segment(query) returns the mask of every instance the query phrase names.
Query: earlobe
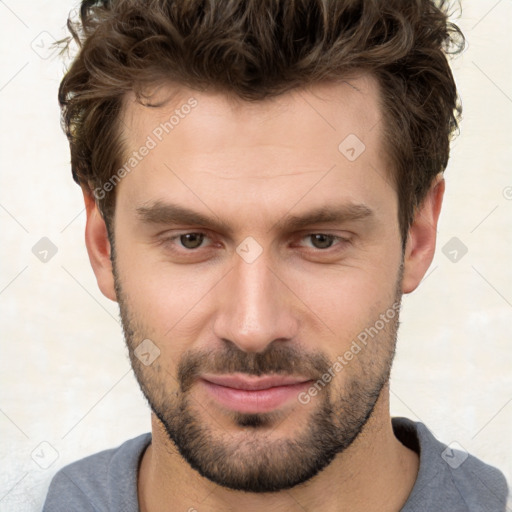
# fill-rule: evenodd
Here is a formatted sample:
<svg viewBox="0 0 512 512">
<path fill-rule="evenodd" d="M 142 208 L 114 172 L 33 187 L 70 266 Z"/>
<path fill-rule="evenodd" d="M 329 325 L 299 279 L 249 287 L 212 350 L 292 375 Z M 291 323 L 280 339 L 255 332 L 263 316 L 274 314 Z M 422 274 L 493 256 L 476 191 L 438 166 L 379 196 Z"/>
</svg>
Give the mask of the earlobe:
<svg viewBox="0 0 512 512">
<path fill-rule="evenodd" d="M 427 195 L 420 206 L 417 210 L 413 221 L 409 229 L 407 242 L 404 254 L 404 271 L 402 283 L 402 293 L 409 293 L 416 289 L 423 278 L 433 259 L 436 245 L 437 226 L 445 188 L 445 182 L 441 173 L 434 180 Z"/>
<path fill-rule="evenodd" d="M 115 290 L 112 265 L 110 257 L 111 253 L 111 247 L 105 222 L 99 210 L 95 200 L 91 192 L 82 186 L 87 218 L 85 234 L 85 241 L 90 261 L 97 280 L 98 285 L 102 293 L 108 298 L 114 301 L 117 301 Z"/>
</svg>

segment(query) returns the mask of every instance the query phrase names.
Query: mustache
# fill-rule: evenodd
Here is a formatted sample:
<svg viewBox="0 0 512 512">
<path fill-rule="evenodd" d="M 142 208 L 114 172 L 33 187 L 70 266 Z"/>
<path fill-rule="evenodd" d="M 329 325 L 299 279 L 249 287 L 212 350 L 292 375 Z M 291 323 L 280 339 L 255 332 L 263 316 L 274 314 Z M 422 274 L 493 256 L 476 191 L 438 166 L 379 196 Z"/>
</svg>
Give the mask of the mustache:
<svg viewBox="0 0 512 512">
<path fill-rule="evenodd" d="M 268 345 L 264 352 L 256 353 L 249 353 L 238 349 L 233 342 L 226 340 L 226 349 L 220 352 L 215 350 L 205 350 L 187 351 L 179 362 L 177 370 L 177 376 L 181 392 L 187 392 L 195 381 L 204 373 L 226 374 L 241 373 L 253 376 L 258 376 L 272 374 L 291 376 L 299 374 L 315 381 L 328 371 L 331 363 L 328 357 L 321 353 L 308 353 L 295 346 L 288 345 L 284 342 L 274 342 Z"/>
</svg>

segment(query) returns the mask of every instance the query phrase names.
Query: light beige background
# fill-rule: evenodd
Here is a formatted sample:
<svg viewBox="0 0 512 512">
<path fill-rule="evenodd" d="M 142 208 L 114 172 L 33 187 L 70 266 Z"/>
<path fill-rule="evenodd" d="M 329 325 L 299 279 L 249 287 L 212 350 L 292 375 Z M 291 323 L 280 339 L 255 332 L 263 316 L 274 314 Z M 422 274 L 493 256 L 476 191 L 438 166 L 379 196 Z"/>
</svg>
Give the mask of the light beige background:
<svg viewBox="0 0 512 512">
<path fill-rule="evenodd" d="M 50 479 L 60 467 L 83 456 L 109 448 L 150 429 L 149 410 L 132 375 L 119 324 L 117 305 L 104 298 L 97 288 L 84 245 L 84 214 L 80 191 L 71 178 L 67 141 L 59 126 L 57 89 L 65 63 L 49 56 L 48 41 L 64 36 L 66 15 L 76 4 L 62 0 L 30 2 L 0 1 L 0 32 L 2 41 L 0 87 L 0 147 L 1 169 L 0 197 L 1 247 L 0 304 L 1 311 L 0 464 L 0 511 L 40 511 Z M 466 450 L 503 470 L 510 482 L 512 475 L 512 138 L 512 0 L 467 0 L 460 23 L 468 40 L 467 51 L 452 64 L 465 109 L 460 135 L 453 145 L 452 158 L 446 173 L 447 189 L 439 230 L 437 256 L 418 291 L 404 298 L 398 352 L 392 378 L 392 413 L 422 421 L 445 443 L 457 442 Z M 31 251 L 42 237 L 48 237 L 59 251 L 44 264 Z M 454 264 L 441 249 L 456 236 L 469 251 Z"/>
</svg>

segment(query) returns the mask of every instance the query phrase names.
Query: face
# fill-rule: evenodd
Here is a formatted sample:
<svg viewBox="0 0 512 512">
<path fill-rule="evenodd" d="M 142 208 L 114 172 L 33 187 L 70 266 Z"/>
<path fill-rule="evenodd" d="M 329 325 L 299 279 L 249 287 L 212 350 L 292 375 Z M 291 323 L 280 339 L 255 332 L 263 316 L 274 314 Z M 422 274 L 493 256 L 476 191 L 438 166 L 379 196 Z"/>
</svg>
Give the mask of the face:
<svg viewBox="0 0 512 512">
<path fill-rule="evenodd" d="M 351 445 L 367 423 L 389 375 L 395 344 L 402 284 L 402 256 L 398 219 L 398 203 L 383 150 L 377 85 L 371 78 L 362 76 L 347 83 L 326 84 L 263 102 L 236 104 L 220 94 L 182 90 L 164 107 L 148 108 L 128 99 L 124 117 L 127 158 L 144 145 L 152 146 L 116 187 L 117 202 L 113 228 L 115 289 L 134 372 L 151 407 L 182 456 L 199 474 L 224 487 L 252 492 L 270 492 L 292 487 L 311 478 Z M 163 124 L 176 112 L 172 127 Z"/>
</svg>

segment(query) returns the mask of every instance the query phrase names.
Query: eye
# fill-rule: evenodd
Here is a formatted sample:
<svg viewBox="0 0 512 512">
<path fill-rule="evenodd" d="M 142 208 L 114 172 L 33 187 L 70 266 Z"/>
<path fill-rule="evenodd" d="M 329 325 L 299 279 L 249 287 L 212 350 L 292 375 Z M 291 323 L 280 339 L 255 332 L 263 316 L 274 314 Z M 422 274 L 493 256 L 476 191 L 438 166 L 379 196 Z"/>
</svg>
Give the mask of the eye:
<svg viewBox="0 0 512 512">
<path fill-rule="evenodd" d="M 188 232 L 179 234 L 163 239 L 163 244 L 167 247 L 175 251 L 179 251 L 185 249 L 191 251 L 201 248 L 201 247 L 205 239 L 209 237 L 204 233 L 198 232 Z"/>
<path fill-rule="evenodd" d="M 200 247 L 205 237 L 204 233 L 185 233 L 178 236 L 174 238 L 178 238 L 183 247 L 187 249 L 196 249 Z"/>
<path fill-rule="evenodd" d="M 307 236 L 306 238 L 310 238 L 313 246 L 318 249 L 326 249 L 331 247 L 334 241 L 335 237 L 330 235 L 320 233 L 318 234 L 312 234 Z"/>
<path fill-rule="evenodd" d="M 312 248 L 323 250 L 331 248 L 334 244 L 337 241 L 342 244 L 349 241 L 338 236 L 325 234 L 326 233 L 313 233 L 305 236 L 304 239 L 310 239 Z"/>
</svg>

